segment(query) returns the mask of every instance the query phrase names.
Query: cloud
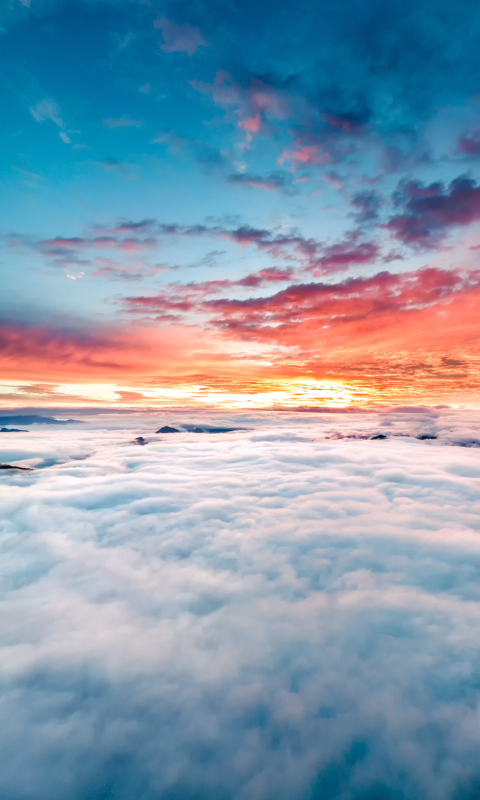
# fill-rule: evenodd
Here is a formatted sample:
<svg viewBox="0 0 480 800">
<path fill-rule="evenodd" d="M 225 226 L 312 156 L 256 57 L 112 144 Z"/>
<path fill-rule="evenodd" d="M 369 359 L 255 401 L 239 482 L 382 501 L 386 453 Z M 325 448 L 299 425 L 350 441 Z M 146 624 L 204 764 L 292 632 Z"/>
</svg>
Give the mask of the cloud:
<svg viewBox="0 0 480 800">
<path fill-rule="evenodd" d="M 468 225 L 480 219 L 480 188 L 472 178 L 461 176 L 452 181 L 448 187 L 438 181 L 427 186 L 418 181 L 406 182 L 400 185 L 395 196 L 396 205 L 402 209 L 401 213 L 392 217 L 387 226 L 399 240 L 408 245 L 424 247 L 435 247 L 452 229 Z"/>
<path fill-rule="evenodd" d="M 88 417 L 81 430 L 40 431 L 1 440 L 2 458 L 52 466 L 29 473 L 2 475 L 3 588 L 0 793 L 5 797 L 63 800 L 110 797 L 288 800 L 313 798 L 420 797 L 430 800 L 471 797 L 479 777 L 477 634 L 479 622 L 478 451 L 395 437 L 382 441 L 326 441 L 327 432 L 383 431 L 480 430 L 478 415 L 423 410 L 414 414 L 350 415 L 161 414 Z M 213 436 L 181 433 L 171 438 L 151 435 L 158 425 L 186 423 L 249 426 L 254 430 Z M 137 435 L 159 440 L 140 448 L 129 443 Z"/>
<path fill-rule="evenodd" d="M 100 257 L 94 259 L 96 268 L 92 273 L 92 275 L 106 278 L 114 280 L 135 280 L 139 281 L 151 276 L 157 275 L 170 269 L 169 265 L 160 264 L 129 266 L 113 260 Z"/>
<path fill-rule="evenodd" d="M 303 3 L 280 2 L 276 8 L 271 3 L 261 9 L 248 8 L 241 21 L 234 6 L 222 9 L 210 0 L 199 6 L 174 3 L 168 7 L 168 16 L 161 16 L 154 24 L 163 33 L 163 51 L 193 53 L 200 49 L 209 59 L 206 72 L 196 76 L 196 86 L 207 88 L 217 104 L 229 107 L 237 127 L 252 137 L 269 133 L 269 127 L 276 122 L 316 129 L 324 136 L 361 139 L 373 134 L 389 147 L 410 140 L 404 149 L 412 152 L 416 148 L 427 123 L 440 107 L 465 107 L 478 87 L 478 70 L 474 67 L 478 38 L 475 4 L 467 0 L 461 20 L 456 18 L 454 11 L 429 0 L 421 9 L 409 0 L 400 12 L 391 1 L 385 16 L 378 2 L 373 2 L 367 14 L 360 3 L 348 2 L 346 15 L 340 10 Z M 55 8 L 54 0 L 36 0 L 30 15 L 19 2 L 5 3 L 1 15 L 25 20 Z M 128 38 L 144 37 L 151 32 L 152 16 L 145 17 L 138 8 L 132 15 Z M 142 59 L 147 80 L 142 86 L 149 86 L 153 55 L 146 47 Z M 128 3 L 111 3 L 120 20 Z M 283 30 L 295 31 L 295 35 L 285 44 Z M 208 30 L 213 45 L 206 52 L 207 40 L 203 30 Z M 422 69 L 424 80 L 420 85 L 416 78 Z M 220 76 L 217 81 L 207 82 L 215 72 Z"/>
<path fill-rule="evenodd" d="M 294 168 L 310 166 L 313 165 L 328 164 L 331 160 L 331 153 L 326 150 L 318 143 L 312 144 L 304 144 L 301 140 L 296 139 L 292 148 L 288 148 L 283 151 L 278 160 L 281 165 L 287 162 L 291 162 Z"/>
<path fill-rule="evenodd" d="M 273 291 L 264 290 L 245 297 L 249 279 L 230 283 L 221 280 L 196 284 L 174 284 L 155 294 L 132 294 L 121 301 L 127 313 L 143 320 L 168 320 L 170 314 L 177 323 L 199 320 L 204 328 L 217 330 L 227 351 L 229 342 L 239 352 L 246 346 L 265 348 L 264 352 L 256 357 L 256 364 L 263 372 L 260 382 L 255 384 L 256 393 L 265 391 L 265 381 L 280 392 L 278 403 L 295 404 L 294 395 L 284 395 L 283 382 L 310 375 L 312 380 L 337 380 L 355 392 L 359 401 L 407 402 L 474 402 L 480 387 L 480 344 L 476 324 L 480 291 L 479 271 L 426 269 L 398 274 L 383 271 L 369 277 L 301 283 L 298 274 L 294 283 Z M 313 405 L 316 401 L 306 399 L 310 390 L 301 390 L 296 405 Z M 351 258 L 349 252 L 331 253 L 337 271 L 339 260 Z M 248 351 L 239 357 L 238 363 L 250 370 Z M 224 380 L 224 385 L 242 397 L 244 390 L 235 389 L 229 378 Z M 224 367 L 220 364 L 205 383 L 210 384 L 213 374 L 220 376 Z M 262 289 L 254 274 L 251 289 Z"/>
<path fill-rule="evenodd" d="M 71 138 L 65 130 L 64 122 L 58 104 L 50 98 L 45 98 L 30 107 L 30 112 L 34 119 L 38 122 L 50 121 L 60 128 L 59 136 L 64 143 L 71 144 Z"/>
<path fill-rule="evenodd" d="M 480 154 L 480 133 L 477 132 L 470 136 L 464 136 L 459 139 L 457 150 L 459 154 L 464 155 L 470 157 L 478 157 Z"/>
<path fill-rule="evenodd" d="M 257 296 L 244 299 L 229 298 L 208 299 L 208 295 L 221 292 L 236 287 L 258 287 L 272 282 L 292 280 L 294 273 L 277 270 L 266 270 L 237 281 L 222 280 L 185 284 L 173 284 L 158 295 L 124 298 L 125 306 L 134 313 L 167 308 L 187 312 L 197 310 L 210 315 L 215 324 L 230 327 L 238 333 L 243 331 L 257 337 L 282 337 L 308 330 L 310 336 L 331 328 L 356 326 L 356 337 L 362 322 L 366 323 L 366 331 L 384 327 L 388 319 L 388 326 L 396 327 L 400 317 L 433 308 L 441 309 L 444 304 L 456 300 L 467 304 L 479 291 L 480 279 L 478 271 L 470 273 L 427 268 L 414 272 L 397 274 L 383 271 L 371 277 L 346 279 L 335 283 L 323 282 L 297 283 L 268 296 Z M 375 249 L 369 246 L 354 249 L 354 243 L 333 249 L 325 258 L 324 271 L 330 267 L 337 270 L 356 259 L 358 264 L 375 258 Z"/>
<path fill-rule="evenodd" d="M 242 286 L 255 287 L 265 285 L 269 283 L 273 283 L 290 281 L 295 278 L 295 273 L 291 270 L 289 270 L 274 267 L 270 268 L 265 268 L 257 273 L 251 274 L 235 282 L 237 285 Z"/>
<path fill-rule="evenodd" d="M 221 279 L 183 284 L 177 283 L 166 285 L 162 291 L 154 295 L 131 296 L 123 298 L 122 302 L 127 312 L 135 314 L 154 314 L 164 318 L 166 314 L 174 312 L 180 316 L 192 312 L 205 310 L 203 306 L 206 299 L 212 295 L 237 289 L 255 289 L 272 284 L 291 282 L 296 277 L 293 271 L 282 270 L 278 268 L 266 268 L 256 273 L 252 273 L 238 280 Z"/>
<path fill-rule="evenodd" d="M 378 219 L 380 209 L 382 205 L 382 198 L 376 191 L 362 191 L 353 195 L 351 202 L 355 210 L 354 216 L 359 225 L 363 225 L 374 222 Z"/>
<path fill-rule="evenodd" d="M 288 186 L 285 175 L 281 173 L 276 173 L 266 176 L 257 176 L 244 172 L 246 173 L 233 174 L 229 176 L 228 181 L 233 184 L 243 185 L 272 192 L 285 191 L 289 190 L 291 194 L 292 188 Z"/>
<path fill-rule="evenodd" d="M 351 235 L 343 241 L 325 248 L 321 257 L 316 260 L 313 270 L 313 274 L 318 275 L 338 272 L 354 265 L 374 264 L 378 257 L 380 249 L 377 244 L 370 242 L 361 242 L 358 235 Z"/>
<path fill-rule="evenodd" d="M 164 373 L 171 379 L 182 381 L 182 377 L 200 371 L 213 369 L 214 364 L 225 363 L 226 375 L 230 372 L 226 354 L 223 354 L 211 334 L 195 326 L 170 326 L 168 330 L 148 327 L 121 325 L 95 325 L 69 319 L 68 323 L 54 318 L 42 323 L 26 322 L 19 320 L 0 319 L 0 366 L 4 380 L 63 381 L 72 379 L 78 383 L 112 380 L 134 374 L 147 377 Z"/>
<path fill-rule="evenodd" d="M 336 114 L 330 111 L 324 113 L 325 120 L 330 127 L 337 129 L 349 134 L 353 133 L 357 134 L 364 131 L 369 121 L 372 117 L 372 112 L 369 108 L 365 107 L 339 111 Z"/>
<path fill-rule="evenodd" d="M 353 242 L 358 252 L 374 253 L 374 244 L 364 243 L 357 232 L 350 233 L 343 241 L 333 245 L 327 245 L 315 239 L 304 237 L 296 228 L 282 233 L 275 229 L 257 228 L 247 225 L 228 227 L 221 225 L 162 223 L 152 219 L 138 221 L 132 220 L 120 221 L 110 226 L 95 226 L 83 237 L 69 237 L 59 236 L 34 242 L 30 239 L 15 236 L 7 237 L 9 244 L 21 242 L 26 246 L 34 249 L 63 266 L 72 262 L 86 264 L 85 256 L 90 250 L 105 249 L 119 250 L 128 253 L 139 253 L 157 248 L 160 241 L 165 239 L 210 237 L 228 240 L 243 247 L 251 246 L 275 259 L 285 261 L 289 268 L 293 264 L 306 270 L 321 272 L 323 258 L 328 259 L 337 246 L 341 251 L 352 247 Z M 234 177 L 238 182 L 248 184 L 253 181 L 254 185 L 266 189 L 276 190 L 283 186 L 286 192 L 294 191 L 283 179 L 283 175 L 274 174 L 265 178 L 255 178 L 244 173 Z M 358 258 L 352 251 L 351 264 L 365 263 L 368 258 Z M 328 268 L 331 272 L 333 265 L 332 260 Z M 343 262 L 340 269 L 346 268 Z"/>
<path fill-rule="evenodd" d="M 126 230 L 118 230 L 113 234 L 103 234 L 93 230 L 92 235 L 83 237 L 69 237 L 59 236 L 34 242 L 29 241 L 25 242 L 28 247 L 35 250 L 54 264 L 63 268 L 80 265 L 84 267 L 95 266 L 103 257 L 95 254 L 99 252 L 112 251 L 127 257 L 151 252 L 157 246 L 157 237 L 141 235 L 142 228 L 138 225 L 132 229 L 133 235 L 125 236 Z M 145 275 L 154 274 L 154 269 L 151 264 L 137 264 L 135 266 L 136 273 Z M 126 272 L 132 268 L 130 264 L 121 266 Z M 104 274 L 97 271 L 92 274 Z"/>
<path fill-rule="evenodd" d="M 341 240 L 332 244 L 327 244 L 310 237 L 303 236 L 297 228 L 283 231 L 273 228 L 256 228 L 249 225 L 230 227 L 219 224 L 207 225 L 202 223 L 189 225 L 162 223 L 152 219 L 138 221 L 132 220 L 120 221 L 110 226 L 96 226 L 81 237 L 70 237 L 60 236 L 37 241 L 13 235 L 4 239 L 11 245 L 22 242 L 27 248 L 32 248 L 62 267 L 72 264 L 88 265 L 95 250 L 110 250 L 129 254 L 154 252 L 162 241 L 183 238 L 211 238 L 227 240 L 242 247 L 252 247 L 276 261 L 281 260 L 290 271 L 294 267 L 316 275 L 327 274 L 353 266 L 373 263 L 381 253 L 380 245 L 365 240 L 358 231 L 351 231 Z M 241 173 L 230 177 L 230 181 L 270 191 L 281 191 L 292 194 L 295 190 L 282 173 L 263 177 Z"/>
<path fill-rule="evenodd" d="M 114 299 L 119 313 L 119 344 L 107 337 L 107 349 L 103 349 L 94 324 L 91 328 L 94 343 L 92 357 L 82 348 L 51 353 L 55 368 L 70 374 L 101 370 L 98 364 L 113 362 L 112 372 L 129 375 L 131 369 L 147 377 L 153 373 L 155 360 L 148 334 L 134 335 L 135 352 L 126 344 L 138 322 L 145 326 L 160 325 L 166 350 L 158 362 L 170 370 L 172 351 L 179 360 L 179 368 L 173 371 L 172 380 L 178 384 L 182 373 L 188 386 L 194 380 L 196 343 L 189 340 L 192 325 L 205 336 L 204 360 L 211 365 L 210 379 L 220 379 L 232 387 L 231 368 L 263 371 L 270 381 L 301 372 L 316 378 L 332 377 L 357 383 L 363 393 L 373 392 L 389 401 L 403 392 L 412 400 L 433 398 L 453 401 L 454 395 L 472 397 L 480 383 L 476 318 L 479 293 L 479 272 L 474 266 L 450 269 L 432 267 L 406 272 L 377 271 L 372 275 L 372 267 L 386 258 L 377 241 L 368 241 L 354 231 L 342 240 L 329 244 L 304 237 L 299 231 L 236 225 L 229 227 L 219 220 L 195 225 L 168 224 L 147 218 L 122 220 L 90 229 L 85 236 L 58 236 L 38 242 L 24 242 L 75 277 L 80 272 L 101 279 L 133 281 L 163 273 L 170 266 L 163 253 L 160 264 L 156 251 L 181 239 L 207 238 L 206 251 L 211 249 L 211 238 L 225 240 L 240 248 L 253 248 L 269 259 L 258 269 L 211 281 L 168 283 L 157 289 L 131 289 Z M 30 355 L 26 343 L 21 361 L 36 380 L 44 380 L 39 366 L 46 363 L 36 348 Z M 439 355 L 456 358 L 460 347 L 468 365 L 465 371 L 452 371 L 439 363 Z M 8 372 L 20 376 L 20 362 L 14 352 L 8 362 Z M 185 344 L 183 357 L 169 347 L 178 335 Z M 364 269 L 364 277 L 340 276 L 341 271 Z M 54 321 L 52 334 L 57 342 L 62 341 Z M 21 338 L 27 343 L 29 335 L 25 330 Z"/>
<path fill-rule="evenodd" d="M 29 108 L 33 117 L 37 122 L 50 121 L 62 129 L 64 125 L 58 104 L 50 98 L 45 98 Z"/>
<path fill-rule="evenodd" d="M 189 83 L 195 90 L 207 95 L 211 95 L 215 104 L 233 114 L 233 118 L 237 127 L 246 133 L 247 142 L 251 142 L 255 135 L 268 130 L 271 123 L 288 119 L 293 112 L 294 101 L 291 95 L 291 79 L 282 81 L 269 76 L 248 75 L 241 81 L 235 81 L 227 70 L 218 70 L 213 85 L 197 80 L 193 80 Z"/>
<path fill-rule="evenodd" d="M 130 127 L 139 128 L 143 126 L 143 121 L 138 119 L 122 116 L 123 117 L 109 118 L 105 118 L 103 121 L 103 125 L 111 130 L 114 129 L 126 127 Z"/>
<path fill-rule="evenodd" d="M 210 323 L 228 332 L 235 340 L 239 337 L 259 341 L 272 342 L 299 348 L 312 368 L 316 356 L 323 364 L 346 360 L 350 364 L 364 360 L 369 352 L 381 353 L 384 366 L 395 361 L 394 350 L 410 353 L 417 350 L 421 341 L 422 347 L 444 354 L 453 347 L 466 347 L 473 355 L 478 345 L 474 318 L 480 283 L 478 272 L 465 273 L 427 268 L 413 273 L 393 274 L 385 271 L 368 278 L 350 278 L 337 283 L 319 282 L 292 285 L 270 296 L 236 299 L 227 297 L 203 301 L 203 309 L 210 313 Z M 405 374 L 401 384 L 406 391 L 408 382 Z M 390 382 L 385 371 L 386 386 Z"/>
<path fill-rule="evenodd" d="M 173 131 L 164 131 L 151 141 L 160 144 L 165 144 L 168 148 L 169 153 L 178 156 L 189 157 L 204 167 L 211 168 L 213 167 L 220 168 L 224 166 L 226 162 L 225 155 L 221 151 L 204 141 L 183 136 Z"/>
<path fill-rule="evenodd" d="M 192 56 L 199 47 L 208 47 L 207 43 L 203 37 L 199 29 L 186 23 L 178 24 L 164 17 L 156 20 L 153 27 L 161 29 L 164 39 L 163 50 L 168 53 L 175 52 L 185 52 Z"/>
<path fill-rule="evenodd" d="M 128 171 L 131 165 L 124 161 L 111 157 L 105 157 L 94 163 L 106 171 L 116 174 L 120 176 L 128 176 L 129 172 Z"/>
</svg>

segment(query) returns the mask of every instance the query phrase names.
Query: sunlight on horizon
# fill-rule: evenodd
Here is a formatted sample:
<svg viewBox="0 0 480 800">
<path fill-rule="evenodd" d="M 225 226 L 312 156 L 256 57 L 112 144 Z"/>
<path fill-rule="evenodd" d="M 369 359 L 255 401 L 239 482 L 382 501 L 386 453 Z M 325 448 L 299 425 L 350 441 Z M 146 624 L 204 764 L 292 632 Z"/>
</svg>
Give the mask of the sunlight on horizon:
<svg viewBox="0 0 480 800">
<path fill-rule="evenodd" d="M 273 407 L 292 408 L 308 405 L 327 405 L 340 408 L 355 404 L 364 405 L 376 400 L 375 393 L 364 386 L 349 385 L 341 381 L 308 379 L 268 381 L 263 384 L 255 384 L 242 391 L 233 391 L 200 385 L 182 385 L 171 387 L 118 386 L 114 384 L 32 384 L 4 383 L 0 388 L 0 395 L 17 405 L 53 405 L 61 403 L 79 407 L 91 404 L 111 404 L 119 408 L 154 406 L 162 407 L 170 405 L 204 406 L 234 409 L 247 408 L 269 408 Z"/>
</svg>

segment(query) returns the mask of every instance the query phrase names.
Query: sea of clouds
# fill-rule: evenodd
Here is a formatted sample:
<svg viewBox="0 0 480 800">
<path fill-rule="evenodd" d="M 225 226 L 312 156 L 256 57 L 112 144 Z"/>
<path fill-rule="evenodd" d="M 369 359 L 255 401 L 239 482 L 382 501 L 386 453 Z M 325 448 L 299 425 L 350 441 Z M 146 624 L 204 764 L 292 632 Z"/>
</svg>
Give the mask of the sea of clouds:
<svg viewBox="0 0 480 800">
<path fill-rule="evenodd" d="M 61 427 L 30 426 L 29 433 L 0 433 L 0 462 L 35 467 L 34 472 L 0 471 L 1 591 L 0 626 L 0 796 L 2 800 L 418 800 L 475 800 L 480 790 L 480 413 L 441 408 L 368 414 L 163 412 L 77 416 L 84 424 Z M 185 431 L 183 425 L 238 427 L 244 430 L 202 434 Z M 164 423 L 183 429 L 177 434 L 154 434 Z M 143 446 L 132 443 L 140 435 L 148 442 Z"/>
</svg>

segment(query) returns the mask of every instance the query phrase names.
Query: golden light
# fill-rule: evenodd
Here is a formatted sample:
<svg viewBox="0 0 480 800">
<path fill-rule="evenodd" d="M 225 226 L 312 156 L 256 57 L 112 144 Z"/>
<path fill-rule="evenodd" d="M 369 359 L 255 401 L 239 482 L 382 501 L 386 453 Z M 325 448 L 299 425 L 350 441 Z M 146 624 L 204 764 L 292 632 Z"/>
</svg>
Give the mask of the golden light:
<svg viewBox="0 0 480 800">
<path fill-rule="evenodd" d="M 341 408 L 353 405 L 364 405 L 375 400 L 374 393 L 365 387 L 346 383 L 342 381 L 310 378 L 276 379 L 264 382 L 257 381 L 241 386 L 229 386 L 228 382 L 220 387 L 188 383 L 166 386 L 145 385 L 87 384 L 64 383 L 60 384 L 44 384 L 24 383 L 20 386 L 13 382 L 6 382 L 0 388 L 0 395 L 15 397 L 17 405 L 68 405 L 74 407 L 96 405 L 123 408 L 162 407 L 175 406 L 210 407 L 230 409 L 261 408 L 296 408 L 306 406 L 328 406 Z"/>
</svg>

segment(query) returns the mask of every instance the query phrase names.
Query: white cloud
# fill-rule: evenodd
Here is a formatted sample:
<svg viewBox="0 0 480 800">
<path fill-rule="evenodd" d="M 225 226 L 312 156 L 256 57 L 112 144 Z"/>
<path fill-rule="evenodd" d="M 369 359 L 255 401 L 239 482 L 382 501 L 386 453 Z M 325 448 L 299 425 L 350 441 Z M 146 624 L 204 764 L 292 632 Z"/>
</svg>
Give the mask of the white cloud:
<svg viewBox="0 0 480 800">
<path fill-rule="evenodd" d="M 110 129 L 114 129 L 124 127 L 134 127 L 138 128 L 143 126 L 143 121 L 141 120 L 125 117 L 120 117 L 118 118 L 107 118 L 103 120 L 104 126 Z"/>
<path fill-rule="evenodd" d="M 51 121 L 59 127 L 63 129 L 63 122 L 60 109 L 57 103 L 50 98 L 45 98 L 29 108 L 32 115 L 37 122 Z"/>
<path fill-rule="evenodd" d="M 480 450 L 448 445 L 473 440 L 480 430 L 480 415 L 445 411 L 375 415 L 179 413 L 100 415 L 77 427 L 34 429 L 28 434 L 0 434 L 1 461 L 51 467 L 1 477 L 2 574 L 0 732 L 0 797 L 38 800 L 139 799 L 329 800 L 333 798 L 418 798 L 441 800 L 467 794 L 479 774 L 480 496 Z M 222 434 L 153 434 L 162 424 L 245 426 L 251 430 Z M 333 435 L 364 436 L 384 431 L 388 440 L 325 439 Z M 140 434 L 150 442 L 143 448 L 130 443 Z M 438 440 L 417 441 L 421 433 L 436 433 Z"/>
<path fill-rule="evenodd" d="M 35 120 L 38 122 L 51 121 L 60 128 L 59 136 L 64 143 L 71 144 L 71 139 L 69 135 L 65 130 L 64 122 L 58 104 L 50 98 L 45 98 L 30 107 L 30 112 Z"/>
</svg>

